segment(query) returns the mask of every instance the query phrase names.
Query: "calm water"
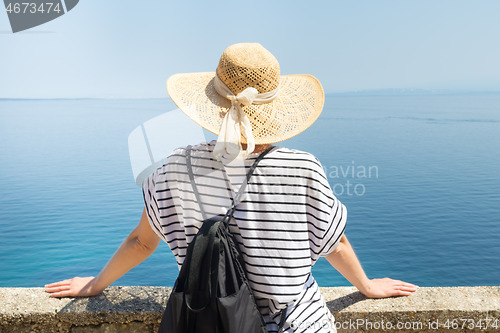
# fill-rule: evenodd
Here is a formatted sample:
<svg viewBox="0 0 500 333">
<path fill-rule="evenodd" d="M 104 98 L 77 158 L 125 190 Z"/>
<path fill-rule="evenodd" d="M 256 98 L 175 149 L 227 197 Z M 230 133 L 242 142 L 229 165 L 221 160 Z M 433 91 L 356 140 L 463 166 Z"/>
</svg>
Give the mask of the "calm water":
<svg viewBox="0 0 500 333">
<path fill-rule="evenodd" d="M 348 207 L 348 224 L 346 232 L 369 277 L 392 277 L 407 280 L 422 286 L 498 285 L 500 246 L 500 94 L 458 95 L 345 96 L 337 95 L 327 97 L 325 109 L 319 120 L 308 131 L 280 145 L 312 152 L 321 160 L 336 196 Z M 143 204 L 141 191 L 134 182 L 128 156 L 127 137 L 134 128 L 145 121 L 174 108 L 170 100 L 0 100 L 0 287 L 30 287 L 77 275 L 96 275 L 139 220 Z M 154 255 L 115 283 L 122 285 L 173 285 L 178 272 L 174 258 L 163 243 Z M 350 285 L 324 259 L 314 266 L 314 275 L 321 286 Z"/>
</svg>

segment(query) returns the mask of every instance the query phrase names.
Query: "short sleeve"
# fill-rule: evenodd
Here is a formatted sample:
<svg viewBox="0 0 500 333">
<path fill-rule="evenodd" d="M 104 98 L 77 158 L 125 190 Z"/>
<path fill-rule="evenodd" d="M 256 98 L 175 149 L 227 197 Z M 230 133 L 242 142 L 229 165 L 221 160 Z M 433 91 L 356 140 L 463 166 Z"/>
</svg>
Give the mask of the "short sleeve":
<svg viewBox="0 0 500 333">
<path fill-rule="evenodd" d="M 326 256 L 332 252 L 338 245 L 345 230 L 347 219 L 347 211 L 345 206 L 335 197 L 329 184 L 323 168 L 318 159 L 311 155 L 312 157 L 311 169 L 307 187 L 308 208 L 309 238 L 311 249 L 311 256 L 314 263 L 319 257 Z"/>
<path fill-rule="evenodd" d="M 166 241 L 165 236 L 162 231 L 160 220 L 160 215 L 159 208 L 156 195 L 157 194 L 156 187 L 156 179 L 158 176 L 158 170 L 153 173 L 143 181 L 142 187 L 145 206 L 146 213 L 151 227 L 156 234 L 163 240 Z"/>
</svg>

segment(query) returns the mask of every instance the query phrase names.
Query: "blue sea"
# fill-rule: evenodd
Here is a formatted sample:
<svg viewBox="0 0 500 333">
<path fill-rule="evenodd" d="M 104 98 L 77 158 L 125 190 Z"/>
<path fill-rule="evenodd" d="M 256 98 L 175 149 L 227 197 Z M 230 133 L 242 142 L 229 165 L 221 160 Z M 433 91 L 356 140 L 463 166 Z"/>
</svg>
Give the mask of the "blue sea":
<svg viewBox="0 0 500 333">
<path fill-rule="evenodd" d="M 343 94 L 327 96 L 323 113 L 313 126 L 298 136 L 279 145 L 308 151 L 316 155 L 323 165 L 334 193 L 347 206 L 348 214 L 347 234 L 369 278 L 390 277 L 405 280 L 423 286 L 459 286 L 498 285 L 500 273 L 500 118 L 500 93 L 423 94 Z M 145 121 L 176 108 L 169 99 L 60 99 L 56 100 L 0 100 L 0 287 L 33 287 L 75 276 L 96 275 L 139 221 L 143 205 L 142 191 L 135 184 L 129 159 L 127 139 L 130 132 Z M 141 285 L 172 286 L 178 273 L 175 261 L 166 244 L 162 244 L 151 257 L 117 281 L 115 285 Z M 351 285 L 322 258 L 312 271 L 321 286 L 343 286 Z"/>
</svg>

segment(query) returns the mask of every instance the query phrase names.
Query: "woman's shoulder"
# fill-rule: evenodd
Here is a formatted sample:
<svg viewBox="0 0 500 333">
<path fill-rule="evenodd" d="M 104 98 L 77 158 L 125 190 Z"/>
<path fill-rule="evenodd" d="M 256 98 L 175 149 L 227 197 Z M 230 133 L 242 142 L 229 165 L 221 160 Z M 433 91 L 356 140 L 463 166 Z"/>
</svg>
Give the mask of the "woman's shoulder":
<svg viewBox="0 0 500 333">
<path fill-rule="evenodd" d="M 317 160 L 317 159 L 312 153 L 305 151 L 297 149 L 292 148 L 284 147 L 278 145 L 276 148 L 276 151 L 283 154 L 288 154 L 297 158 L 301 158 L 308 159 Z"/>
<path fill-rule="evenodd" d="M 309 152 L 303 150 L 278 146 L 275 150 L 275 155 L 277 159 L 284 160 L 295 161 L 299 164 L 304 164 L 317 167 L 322 168 L 321 164 L 317 157 L 313 154 Z"/>
<path fill-rule="evenodd" d="M 167 166 L 172 164 L 181 163 L 185 164 L 186 158 L 186 152 L 189 146 L 191 151 L 191 155 L 197 157 L 201 157 L 204 155 L 210 156 L 209 155 L 213 150 L 214 143 L 210 142 L 202 142 L 195 145 L 187 145 L 178 147 L 173 150 L 164 160 L 163 167 L 167 167 Z"/>
</svg>

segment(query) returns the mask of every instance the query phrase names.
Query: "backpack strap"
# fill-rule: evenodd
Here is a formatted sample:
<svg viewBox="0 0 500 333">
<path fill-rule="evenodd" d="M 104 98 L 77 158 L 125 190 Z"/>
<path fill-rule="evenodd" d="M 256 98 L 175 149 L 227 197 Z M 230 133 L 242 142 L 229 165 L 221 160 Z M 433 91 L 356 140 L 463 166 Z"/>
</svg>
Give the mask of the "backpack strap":
<svg viewBox="0 0 500 333">
<path fill-rule="evenodd" d="M 195 182 L 194 175 L 192 168 L 191 157 L 191 150 L 192 146 L 188 145 L 186 149 L 186 163 L 189 176 L 196 199 L 200 206 L 200 207 L 204 221 L 205 220 L 207 219 L 206 213 L 203 207 L 200 194 L 199 193 L 198 189 Z"/>
<path fill-rule="evenodd" d="M 226 214 L 225 223 L 227 223 L 232 216 L 236 208 L 239 203 L 248 183 L 256 168 L 258 163 L 263 159 L 265 155 L 271 151 L 275 146 L 269 147 L 259 155 L 250 167 L 249 171 L 247 172 L 245 181 L 240 187 L 234 198 L 232 198 L 232 205 L 228 210 Z M 186 149 L 186 164 L 191 184 L 195 195 L 200 207 L 202 214 L 204 220 L 207 219 L 206 213 L 203 207 L 201 197 L 195 182 L 194 175 L 192 168 L 191 153 L 192 146 L 188 145 Z"/>
<path fill-rule="evenodd" d="M 270 146 L 272 147 L 269 147 L 259 155 L 251 166 L 249 170 L 246 175 L 246 180 L 241 186 L 234 198 L 233 200 L 233 204 L 231 208 L 235 208 L 235 207 L 240 201 L 241 197 L 243 194 L 248 183 L 256 168 L 258 163 L 263 159 L 265 155 L 271 151 L 274 147 L 275 146 Z"/>
<path fill-rule="evenodd" d="M 287 315 L 287 311 L 288 307 L 285 308 L 281 310 L 280 321 L 278 329 L 278 333 L 283 333 L 284 331 L 284 326 L 286 319 Z"/>
<path fill-rule="evenodd" d="M 234 198 L 231 206 L 228 210 L 225 217 L 224 222 L 227 225 L 232 217 L 237 206 L 241 201 L 242 196 L 245 191 L 246 187 L 258 164 L 264 157 L 268 153 L 276 147 L 273 146 L 269 147 L 258 156 L 251 166 L 249 170 L 246 175 L 246 179 L 245 180 L 240 187 Z"/>
</svg>

